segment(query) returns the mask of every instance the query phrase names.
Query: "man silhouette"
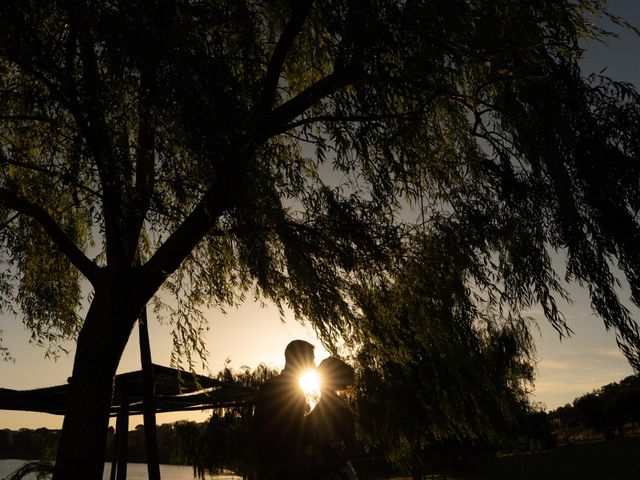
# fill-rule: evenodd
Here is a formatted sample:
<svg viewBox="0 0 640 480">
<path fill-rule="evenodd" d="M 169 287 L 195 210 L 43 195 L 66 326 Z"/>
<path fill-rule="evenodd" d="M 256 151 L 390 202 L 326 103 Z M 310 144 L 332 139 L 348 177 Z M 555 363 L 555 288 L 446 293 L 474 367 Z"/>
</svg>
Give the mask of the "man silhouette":
<svg viewBox="0 0 640 480">
<path fill-rule="evenodd" d="M 304 416 L 307 412 L 307 403 L 306 398 L 299 384 L 300 375 L 306 370 L 315 368 L 314 346 L 304 340 L 294 340 L 288 344 L 285 350 L 285 366 L 281 373 L 267 381 L 261 389 L 256 399 L 252 428 L 253 444 L 259 480 L 274 479 L 291 480 L 300 478 L 300 470 L 302 457 Z"/>
</svg>

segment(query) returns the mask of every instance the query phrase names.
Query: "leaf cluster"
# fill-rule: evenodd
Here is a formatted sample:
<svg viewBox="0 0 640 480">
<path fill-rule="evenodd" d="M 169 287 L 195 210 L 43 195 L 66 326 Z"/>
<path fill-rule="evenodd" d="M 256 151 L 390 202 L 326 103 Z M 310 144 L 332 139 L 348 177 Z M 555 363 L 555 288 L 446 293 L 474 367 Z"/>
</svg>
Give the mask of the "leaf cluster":
<svg viewBox="0 0 640 480">
<path fill-rule="evenodd" d="M 94 289 L 136 283 L 126 301 L 137 307 L 164 285 L 175 301 L 158 297 L 173 318 L 177 353 L 204 352 L 202 308 L 234 305 L 252 295 L 272 301 L 314 325 L 326 342 L 361 337 L 357 293 L 392 277 L 418 244 L 429 262 L 462 261 L 460 289 L 478 288 L 476 302 L 489 304 L 499 319 L 519 318 L 521 311 L 539 303 L 549 321 L 562 333 L 570 332 L 555 300 L 566 296 L 549 254 L 555 250 L 566 253 L 566 279 L 587 287 L 595 310 L 614 331 L 622 350 L 638 369 L 640 337 L 638 326 L 620 300 L 612 266 L 620 269 L 630 287 L 632 303 L 640 304 L 638 145 L 639 96 L 632 86 L 600 76 L 584 77 L 580 70 L 581 40 L 606 36 L 593 20 L 609 14 L 603 1 L 429 0 L 359 2 L 332 0 L 324 2 L 155 0 L 151 2 L 5 2 L 0 9 L 0 193 L 4 258 L 11 264 L 4 301 L 17 300 L 37 338 L 73 334 L 79 327 L 80 279 L 86 277 Z M 428 295 L 449 302 L 449 291 L 435 289 Z M 477 317 L 470 306 L 456 308 Z M 433 278 L 447 274 L 441 264 Z M 474 334 L 460 319 L 464 335 Z"/>
<path fill-rule="evenodd" d="M 356 358 L 359 378 L 356 404 L 363 435 L 370 445 L 384 452 L 388 458 L 409 468 L 428 449 L 446 442 L 466 442 L 477 445 L 509 446 L 523 431 L 526 413 L 532 408 L 527 397 L 534 373 L 534 348 L 527 319 L 516 315 L 501 315 L 493 310 L 490 302 L 482 302 L 468 283 L 473 274 L 463 259 L 452 256 L 451 245 L 433 240 L 415 251 L 398 269 L 397 274 L 384 283 L 359 292 L 357 302 L 362 312 L 356 329 L 362 346 Z"/>
</svg>

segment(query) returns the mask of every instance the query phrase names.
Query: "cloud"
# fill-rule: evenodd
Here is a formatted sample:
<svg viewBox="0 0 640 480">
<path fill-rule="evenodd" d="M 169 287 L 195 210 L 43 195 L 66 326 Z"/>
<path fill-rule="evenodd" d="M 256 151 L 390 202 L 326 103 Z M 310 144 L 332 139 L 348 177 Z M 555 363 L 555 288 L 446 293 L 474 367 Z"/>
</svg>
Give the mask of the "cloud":
<svg viewBox="0 0 640 480">
<path fill-rule="evenodd" d="M 538 365 L 539 372 L 541 370 L 566 370 L 572 368 L 571 363 L 565 360 L 559 360 L 546 358 L 548 359 L 539 360 Z"/>
<path fill-rule="evenodd" d="M 577 371 L 584 370 L 602 369 L 606 367 L 610 368 L 614 366 L 629 369 L 627 360 L 617 348 L 591 347 L 592 348 L 564 349 L 560 349 L 556 352 L 540 358 L 538 365 L 539 371 L 547 370 L 572 369 Z"/>
<path fill-rule="evenodd" d="M 616 347 L 588 347 L 586 348 L 565 348 L 544 356 L 538 362 L 538 373 L 534 388 L 533 397 L 536 401 L 543 402 L 549 409 L 572 402 L 575 398 L 590 392 L 609 383 L 616 382 L 633 373 L 626 359 Z"/>
<path fill-rule="evenodd" d="M 535 391 L 536 396 L 551 393 L 555 395 L 568 393 L 577 394 L 574 396 L 579 396 L 583 394 L 588 393 L 602 386 L 596 382 L 589 381 L 576 380 L 572 382 L 536 382 Z"/>
<path fill-rule="evenodd" d="M 544 316 L 544 312 L 540 309 L 527 309 L 529 310 L 524 310 L 521 312 L 523 316 L 527 316 L 532 317 L 537 320 L 540 320 L 545 318 Z"/>
</svg>

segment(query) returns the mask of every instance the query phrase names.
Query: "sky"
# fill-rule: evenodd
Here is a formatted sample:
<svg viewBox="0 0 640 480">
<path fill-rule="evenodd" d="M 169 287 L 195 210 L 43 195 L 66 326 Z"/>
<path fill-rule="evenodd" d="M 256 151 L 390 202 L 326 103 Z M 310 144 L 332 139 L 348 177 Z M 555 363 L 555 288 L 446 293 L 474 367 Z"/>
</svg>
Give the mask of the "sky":
<svg viewBox="0 0 640 480">
<path fill-rule="evenodd" d="M 614 332 L 607 332 L 601 320 L 592 314 L 587 293 L 574 285 L 568 285 L 573 303 L 562 308 L 574 335 L 561 341 L 556 333 L 544 319 L 541 312 L 535 309 L 527 313 L 536 321 L 538 328 L 533 330 L 537 348 L 537 378 L 531 398 L 550 409 L 569 403 L 576 397 L 605 384 L 620 380 L 633 373 L 626 360 L 616 347 Z M 228 358 L 233 369 L 245 365 L 253 368 L 261 362 L 280 368 L 284 362 L 283 351 L 289 341 L 298 338 L 307 340 L 316 345 L 316 360 L 329 356 L 311 329 L 296 322 L 291 314 L 285 313 L 283 320 L 275 307 L 248 301 L 238 309 L 230 309 L 224 314 L 218 311 L 207 312 L 210 328 L 205 341 L 210 354 L 207 365 L 209 371 L 215 373 L 223 368 Z M 0 388 L 27 389 L 63 384 L 71 374 L 73 357 L 73 343 L 66 344 L 69 354 L 61 353 L 57 360 L 45 358 L 45 350 L 29 343 L 29 335 L 18 318 L 3 315 L 0 320 L 4 341 L 15 358 L 15 362 L 0 362 Z M 640 64 L 637 53 L 640 49 L 640 39 L 630 32 L 621 32 L 619 39 L 608 39 L 608 45 L 587 43 L 583 67 L 585 71 L 597 72 L 606 67 L 606 74 L 614 78 L 631 82 L 640 87 Z M 61 428 L 62 416 L 0 410 L 0 428 Z M 150 334 L 153 363 L 169 365 L 171 349 L 170 327 L 160 324 L 150 315 Z M 615 0 L 610 3 L 611 11 L 640 27 L 640 3 L 636 0 Z M 134 330 L 120 364 L 119 373 L 140 369 L 137 329 Z M 204 421 L 210 414 L 206 412 L 158 414 L 158 423 L 172 422 L 181 419 Z M 141 417 L 132 417 L 131 427 L 143 422 Z M 555 259 L 559 266 L 563 261 L 559 253 Z M 205 370 L 196 366 L 198 372 Z"/>
<path fill-rule="evenodd" d="M 574 302 L 562 309 L 574 334 L 571 338 L 559 340 L 557 334 L 545 321 L 540 311 L 529 312 L 537 320 L 541 330 L 537 334 L 538 370 L 533 399 L 544 404 L 550 409 L 569 403 L 576 397 L 605 384 L 617 381 L 634 373 L 625 358 L 618 350 L 613 332 L 607 332 L 602 321 L 591 312 L 588 293 L 573 284 L 567 287 Z M 618 80 L 628 81 L 640 88 L 640 38 L 633 32 L 621 29 L 606 22 L 602 25 L 618 34 L 619 38 L 609 38 L 606 44 L 591 42 L 584 46 L 586 50 L 582 67 L 585 72 L 599 72 L 606 68 L 604 74 Z M 640 3 L 636 0 L 614 0 L 609 3 L 611 12 L 623 18 L 636 27 L 640 27 Z M 626 305 L 634 314 L 634 318 L 640 319 L 640 313 L 627 300 Z M 628 288 L 621 291 L 621 298 L 629 299 Z M 556 260 L 559 264 L 562 257 L 558 255 Z"/>
</svg>

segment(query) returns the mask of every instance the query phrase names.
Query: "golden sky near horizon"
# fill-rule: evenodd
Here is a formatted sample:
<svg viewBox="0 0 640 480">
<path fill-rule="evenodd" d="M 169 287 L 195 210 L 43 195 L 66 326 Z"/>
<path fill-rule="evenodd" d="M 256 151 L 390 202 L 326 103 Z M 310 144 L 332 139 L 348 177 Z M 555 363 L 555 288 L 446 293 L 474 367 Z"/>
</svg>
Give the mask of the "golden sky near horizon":
<svg viewBox="0 0 640 480">
<path fill-rule="evenodd" d="M 526 313 L 538 320 L 539 330 L 533 329 L 538 351 L 538 374 L 533 399 L 544 403 L 550 409 L 572 401 L 576 397 L 604 384 L 619 380 L 633 373 L 626 360 L 616 348 L 613 333 L 605 331 L 602 322 L 582 306 L 588 305 L 586 292 L 572 291 L 575 304 L 564 309 L 568 322 L 576 334 L 560 342 L 556 333 L 542 317 L 541 312 L 533 310 Z M 210 354 L 207 367 L 213 374 L 223 369 L 227 357 L 235 369 L 245 365 L 253 367 L 262 362 L 280 369 L 284 363 L 283 349 L 289 341 L 297 338 L 309 341 L 316 345 L 316 363 L 329 355 L 310 328 L 301 325 L 289 316 L 283 324 L 275 307 L 262 308 L 256 303 L 248 303 L 239 308 L 229 310 L 226 316 L 219 312 L 209 312 L 210 330 L 205 337 Z M 2 321 L 7 342 L 16 358 L 16 362 L 0 364 L 0 388 L 28 389 L 65 383 L 72 369 L 72 351 L 68 356 L 63 353 L 57 361 L 44 358 L 44 350 L 28 343 L 28 334 L 22 327 L 7 329 L 5 316 Z M 62 416 L 0 410 L 0 428 L 61 428 Z M 150 336 L 153 362 L 169 366 L 171 347 L 170 330 L 150 317 Z M 137 328 L 134 329 L 119 369 L 119 373 L 140 369 Z M 168 423 L 182 419 L 203 421 L 210 415 L 210 411 L 160 414 L 157 423 Z M 142 416 L 133 416 L 130 421 L 131 428 L 142 422 Z M 205 369 L 196 366 L 196 371 L 206 373 Z"/>
</svg>

